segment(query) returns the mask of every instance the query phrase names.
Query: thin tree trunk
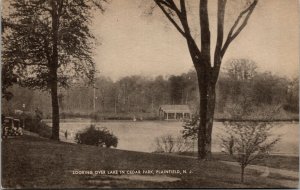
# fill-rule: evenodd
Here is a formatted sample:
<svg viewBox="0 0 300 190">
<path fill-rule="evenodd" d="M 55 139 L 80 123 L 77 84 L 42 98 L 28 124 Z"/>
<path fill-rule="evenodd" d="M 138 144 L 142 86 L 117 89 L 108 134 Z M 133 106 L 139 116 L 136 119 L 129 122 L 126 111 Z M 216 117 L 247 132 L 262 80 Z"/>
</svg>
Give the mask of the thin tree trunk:
<svg viewBox="0 0 300 190">
<path fill-rule="evenodd" d="M 117 112 L 117 103 L 116 98 L 115 96 L 114 103 L 114 111 L 116 115 Z"/>
<path fill-rule="evenodd" d="M 241 183 L 244 183 L 244 171 L 245 167 L 243 166 L 241 166 Z"/>
<path fill-rule="evenodd" d="M 185 104 L 188 104 L 188 90 L 186 94 Z"/>
<path fill-rule="evenodd" d="M 153 112 L 154 108 L 154 99 L 152 95 L 151 100 L 151 110 L 152 108 L 151 112 Z"/>
</svg>

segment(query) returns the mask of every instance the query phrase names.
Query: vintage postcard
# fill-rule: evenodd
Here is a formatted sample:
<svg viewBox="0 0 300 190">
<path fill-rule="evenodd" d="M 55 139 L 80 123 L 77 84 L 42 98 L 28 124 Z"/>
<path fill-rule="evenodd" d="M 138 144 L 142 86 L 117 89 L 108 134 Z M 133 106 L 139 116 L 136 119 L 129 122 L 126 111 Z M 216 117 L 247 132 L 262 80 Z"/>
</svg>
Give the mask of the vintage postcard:
<svg viewBox="0 0 300 190">
<path fill-rule="evenodd" d="M 136 188 L 299 188 L 299 0 L 2 0 L 1 5 L 1 127 L 1 187 L 5 189 L 43 189 Z"/>
</svg>

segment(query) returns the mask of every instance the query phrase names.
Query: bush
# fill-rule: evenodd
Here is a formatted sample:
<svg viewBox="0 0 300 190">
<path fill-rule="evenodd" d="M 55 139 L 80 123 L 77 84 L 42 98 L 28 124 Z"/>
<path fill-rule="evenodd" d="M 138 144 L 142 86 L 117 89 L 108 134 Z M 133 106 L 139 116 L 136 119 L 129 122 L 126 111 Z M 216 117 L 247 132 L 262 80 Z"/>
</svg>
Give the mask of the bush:
<svg viewBox="0 0 300 190">
<path fill-rule="evenodd" d="M 25 125 L 24 129 L 31 132 L 36 133 L 41 136 L 46 138 L 50 138 L 52 134 L 52 128 L 46 124 L 46 123 L 41 120 L 41 118 L 34 116 L 36 115 L 30 114 L 26 114 L 19 117 L 20 121 L 21 119 L 21 124 L 23 127 L 23 123 L 24 121 Z M 16 118 L 18 118 L 17 116 Z"/>
<path fill-rule="evenodd" d="M 118 142 L 118 138 L 105 128 L 96 128 L 95 125 L 91 125 L 91 126 L 85 129 L 84 131 L 76 133 L 75 140 L 76 143 L 78 144 L 82 144 L 98 146 L 110 148 L 111 146 L 116 147 L 117 147 Z"/>
<path fill-rule="evenodd" d="M 187 152 L 192 150 L 193 148 L 193 142 L 189 141 L 189 140 L 184 138 L 181 136 L 179 136 L 175 137 L 168 134 L 156 138 L 155 140 L 155 144 L 156 148 L 155 152 L 163 152 L 170 153 L 177 152 L 175 153 L 182 152 Z"/>
<path fill-rule="evenodd" d="M 40 122 L 36 132 L 37 133 L 42 137 L 49 138 L 51 138 L 52 134 L 52 128 L 45 123 L 44 122 Z"/>
</svg>

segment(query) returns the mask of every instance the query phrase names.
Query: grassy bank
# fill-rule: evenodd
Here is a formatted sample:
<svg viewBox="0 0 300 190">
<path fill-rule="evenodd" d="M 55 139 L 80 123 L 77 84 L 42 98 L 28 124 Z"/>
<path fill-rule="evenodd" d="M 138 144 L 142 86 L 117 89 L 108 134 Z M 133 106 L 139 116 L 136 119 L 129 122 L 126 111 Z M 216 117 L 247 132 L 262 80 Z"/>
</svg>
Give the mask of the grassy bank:
<svg viewBox="0 0 300 190">
<path fill-rule="evenodd" d="M 253 165 L 257 165 L 266 166 L 274 168 L 290 170 L 295 171 L 299 171 L 299 157 L 297 156 L 287 156 L 275 155 L 271 155 L 263 159 L 258 160 L 254 160 L 251 164 Z M 213 160 L 218 161 L 234 161 L 235 163 L 235 160 L 228 155 L 223 153 L 213 153 L 212 158 Z M 197 157 L 197 153 L 189 152 L 185 152 L 187 153 L 178 153 L 181 155 L 192 156 Z"/>
<path fill-rule="evenodd" d="M 137 121 L 142 120 L 158 120 L 159 118 L 157 114 L 156 113 L 144 112 L 137 112 L 123 113 L 103 112 L 95 113 L 77 112 L 63 112 L 60 114 L 60 118 L 64 119 L 69 118 L 88 118 L 93 119 L 97 121 L 104 120 L 133 120 L 134 117 Z"/>
<path fill-rule="evenodd" d="M 6 188 L 31 188 L 35 187 L 40 188 L 65 188 L 108 187 L 152 188 L 157 187 L 163 188 L 210 187 L 238 188 L 236 187 L 252 188 L 263 187 L 272 188 L 276 187 L 278 188 L 286 186 L 279 182 L 277 178 L 262 178 L 256 171 L 246 170 L 245 184 L 240 184 L 240 171 L 238 167 L 226 165 L 217 161 L 199 161 L 192 158 L 158 154 L 144 153 L 102 148 L 84 145 L 80 145 L 57 142 L 30 136 L 20 137 L 2 140 L 2 186 Z M 125 180 L 122 176 L 104 175 L 75 175 L 71 172 L 77 169 L 86 171 L 105 170 L 187 170 L 188 174 L 166 174 L 162 175 L 158 174 L 153 175 L 163 179 L 163 176 L 175 177 L 179 179 L 178 181 L 161 182 L 142 179 L 133 177 L 133 175 Z"/>
<path fill-rule="evenodd" d="M 52 133 L 52 128 L 45 123 L 45 122 L 32 119 L 29 119 L 25 120 L 25 130 L 27 130 L 31 132 L 35 133 L 42 137 L 49 138 L 51 137 Z"/>
<path fill-rule="evenodd" d="M 271 156 L 269 156 L 261 160 L 255 160 L 250 164 L 257 165 L 266 166 L 274 168 L 291 170 L 295 171 L 299 171 L 299 157 L 291 156 L 269 155 Z M 215 154 L 214 157 L 215 160 L 230 161 L 235 161 L 227 155 L 223 154 L 219 153 L 221 154 Z"/>
</svg>

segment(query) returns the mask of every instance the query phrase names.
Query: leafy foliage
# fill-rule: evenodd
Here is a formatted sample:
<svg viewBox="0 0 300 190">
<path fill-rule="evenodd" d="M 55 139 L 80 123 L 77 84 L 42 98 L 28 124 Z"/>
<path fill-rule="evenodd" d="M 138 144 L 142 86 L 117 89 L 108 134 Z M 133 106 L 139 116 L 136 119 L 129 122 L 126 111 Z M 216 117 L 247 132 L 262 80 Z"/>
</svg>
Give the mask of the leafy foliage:
<svg viewBox="0 0 300 190">
<path fill-rule="evenodd" d="M 2 62 L 10 67 L 13 67 L 13 71 L 20 79 L 23 86 L 40 89 L 47 89 L 51 80 L 52 75 L 50 71 L 52 67 L 57 67 L 57 81 L 60 86 L 67 87 L 74 77 L 85 77 L 92 79 L 95 71 L 95 67 L 92 57 L 92 51 L 95 44 L 95 38 L 91 33 L 89 29 L 92 15 L 91 10 L 95 5 L 100 6 L 100 1 L 85 1 L 81 0 L 61 1 L 55 0 L 51 1 L 37 0 L 12 0 L 10 3 L 10 13 L 7 18 L 4 18 L 5 24 L 5 30 L 2 38 L 3 42 L 3 50 L 2 52 L 3 58 Z M 55 63 L 55 47 L 57 44 L 58 60 L 57 66 Z M 57 39 L 55 39 L 55 32 L 57 35 Z"/>
<path fill-rule="evenodd" d="M 110 132 L 105 128 L 96 128 L 95 125 L 91 125 L 91 126 L 87 128 L 83 131 L 82 132 L 78 132 L 75 137 L 75 142 L 79 144 L 83 144 L 90 145 L 105 147 L 110 148 L 111 146 L 116 147 L 117 147 L 118 142 L 118 138 Z"/>
<path fill-rule="evenodd" d="M 232 152 L 233 158 L 239 162 L 245 164 L 243 165 L 248 165 L 252 160 L 263 157 L 264 155 L 268 153 L 279 140 L 279 138 L 275 138 L 271 140 L 267 138 L 271 136 L 270 131 L 273 126 L 267 123 L 259 122 L 225 122 L 225 126 L 226 134 L 222 139 L 222 144 L 226 152 Z M 233 145 L 231 147 L 230 145 L 233 141 Z"/>
<path fill-rule="evenodd" d="M 199 126 L 200 118 L 199 120 L 199 116 L 200 115 L 196 114 L 189 120 L 185 120 L 183 124 L 183 128 L 184 128 L 181 132 L 183 136 L 183 138 L 188 139 L 186 138 L 197 139 L 197 135 Z"/>
<path fill-rule="evenodd" d="M 12 92 L 8 90 L 8 87 L 12 86 L 15 83 L 17 83 L 17 76 L 13 71 L 13 65 L 5 64 L 2 63 L 1 77 L 2 87 L 1 85 L 2 91 L 2 98 L 5 98 L 6 100 L 10 100 L 13 96 Z"/>
</svg>

